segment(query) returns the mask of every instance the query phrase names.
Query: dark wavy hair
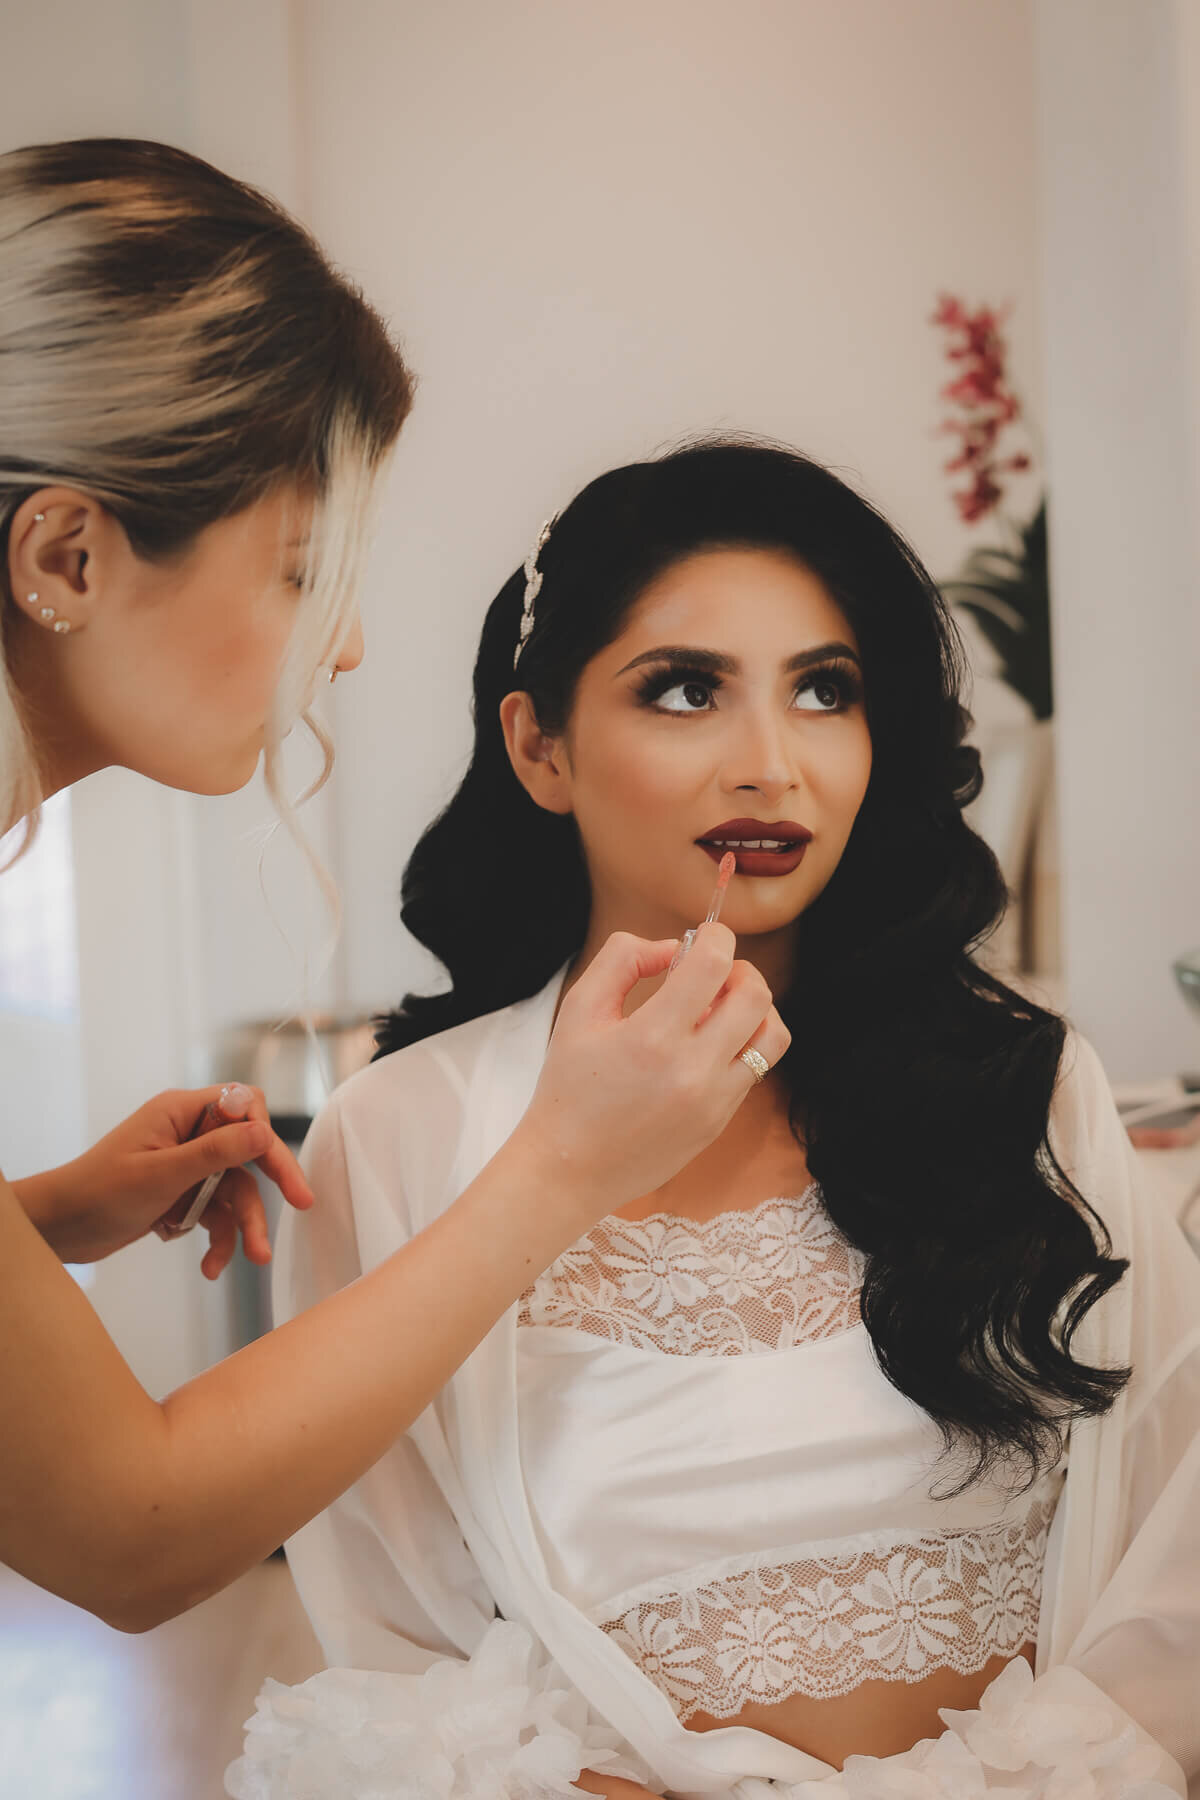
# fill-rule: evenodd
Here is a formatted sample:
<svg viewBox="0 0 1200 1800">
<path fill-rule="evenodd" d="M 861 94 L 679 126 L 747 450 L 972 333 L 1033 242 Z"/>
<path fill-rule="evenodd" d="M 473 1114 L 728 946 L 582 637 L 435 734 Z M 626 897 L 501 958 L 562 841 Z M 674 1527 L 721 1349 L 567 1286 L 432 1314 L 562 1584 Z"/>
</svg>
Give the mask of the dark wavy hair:
<svg viewBox="0 0 1200 1800">
<path fill-rule="evenodd" d="M 535 626 L 513 675 L 525 577 L 516 570 L 490 605 L 474 672 L 475 753 L 457 794 L 420 840 L 403 876 L 402 920 L 450 973 L 449 992 L 411 996 L 379 1022 L 379 1055 L 536 993 L 585 942 L 591 898 L 575 824 L 538 808 L 512 773 L 498 717 L 501 698 L 519 684 L 551 736 L 564 730 L 582 669 L 617 636 L 646 585 L 679 560 L 714 547 L 760 547 L 791 554 L 820 579 L 849 619 L 860 645 L 873 763 L 867 793 L 840 863 L 824 891 L 796 922 L 795 978 L 776 1003 L 793 1036 L 780 1070 L 789 1090 L 791 1121 L 832 1220 L 867 1259 L 860 1309 L 883 1374 L 941 1427 L 945 1447 L 967 1452 L 960 1488 L 1000 1465 L 1028 1482 L 1060 1456 L 1070 1420 L 1107 1411 L 1130 1371 L 1088 1367 L 1069 1353 L 1078 1322 L 1123 1274 L 1102 1222 L 1060 1168 L 1048 1144 L 1048 1117 L 1065 1037 L 1063 1020 L 1010 989 L 972 956 L 1002 917 L 1007 897 L 995 856 L 962 816 L 982 785 L 978 752 L 962 742 L 970 720 L 959 699 L 965 664 L 956 630 L 936 587 L 910 547 L 869 503 L 826 469 L 784 446 L 741 440 L 704 441 L 603 475 L 584 489 L 559 518 L 542 553 Z M 526 871 L 519 888 L 480 875 L 501 865 Z"/>
</svg>

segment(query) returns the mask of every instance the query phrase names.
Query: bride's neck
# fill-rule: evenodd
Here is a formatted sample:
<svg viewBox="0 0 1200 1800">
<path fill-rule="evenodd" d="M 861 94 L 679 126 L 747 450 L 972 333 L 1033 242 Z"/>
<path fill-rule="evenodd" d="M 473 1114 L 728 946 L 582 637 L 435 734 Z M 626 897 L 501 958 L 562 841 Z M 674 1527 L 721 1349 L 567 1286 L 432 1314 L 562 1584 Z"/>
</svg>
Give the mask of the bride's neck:
<svg viewBox="0 0 1200 1800">
<path fill-rule="evenodd" d="M 613 932 L 622 931 L 653 940 L 679 933 L 659 920 L 636 916 L 622 908 L 597 906 L 593 908 L 585 941 L 568 974 L 564 992 L 579 978 Z M 790 986 L 795 964 L 794 924 L 778 932 L 738 936 L 736 956 L 759 969 L 776 999 Z M 628 1014 L 656 993 L 666 975 L 640 982 L 630 994 L 626 1009 Z"/>
</svg>

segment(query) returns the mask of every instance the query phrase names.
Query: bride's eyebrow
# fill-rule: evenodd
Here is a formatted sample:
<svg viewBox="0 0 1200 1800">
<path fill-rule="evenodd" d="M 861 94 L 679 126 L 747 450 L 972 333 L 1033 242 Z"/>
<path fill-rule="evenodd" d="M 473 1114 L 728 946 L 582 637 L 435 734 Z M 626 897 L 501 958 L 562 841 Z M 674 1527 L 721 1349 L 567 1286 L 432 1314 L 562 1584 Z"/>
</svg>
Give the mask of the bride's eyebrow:
<svg viewBox="0 0 1200 1800">
<path fill-rule="evenodd" d="M 724 653 L 696 646 L 667 645 L 659 646 L 641 653 L 619 670 L 613 679 L 617 679 L 634 668 L 649 663 L 665 663 L 682 664 L 695 671 L 736 676 L 742 668 L 738 660 Z M 861 662 L 857 652 L 849 645 L 841 641 L 831 641 L 794 654 L 782 665 L 785 673 L 795 673 L 813 665 L 835 659 L 849 660 L 861 668 Z"/>
</svg>

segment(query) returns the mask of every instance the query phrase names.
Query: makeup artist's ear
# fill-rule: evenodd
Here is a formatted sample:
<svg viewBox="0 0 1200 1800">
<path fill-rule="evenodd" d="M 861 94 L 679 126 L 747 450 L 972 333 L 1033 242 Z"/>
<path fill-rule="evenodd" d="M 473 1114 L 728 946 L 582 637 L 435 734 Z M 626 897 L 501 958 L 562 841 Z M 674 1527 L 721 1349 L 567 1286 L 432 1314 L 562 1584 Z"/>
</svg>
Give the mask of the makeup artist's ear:
<svg viewBox="0 0 1200 1800">
<path fill-rule="evenodd" d="M 67 488 L 44 488 L 31 495 L 15 512 L 9 534 L 8 569 L 10 588 L 19 609 L 44 625 L 63 623 L 73 632 L 90 623 L 106 579 L 111 579 L 119 566 L 134 557 L 127 538 L 117 519 L 95 497 Z"/>
<path fill-rule="evenodd" d="M 549 737 L 541 731 L 528 695 L 514 691 L 506 696 L 500 706 L 500 719 L 510 762 L 518 779 L 537 805 L 550 812 L 562 815 L 569 814 L 572 808 L 570 773 L 562 739 Z"/>
</svg>

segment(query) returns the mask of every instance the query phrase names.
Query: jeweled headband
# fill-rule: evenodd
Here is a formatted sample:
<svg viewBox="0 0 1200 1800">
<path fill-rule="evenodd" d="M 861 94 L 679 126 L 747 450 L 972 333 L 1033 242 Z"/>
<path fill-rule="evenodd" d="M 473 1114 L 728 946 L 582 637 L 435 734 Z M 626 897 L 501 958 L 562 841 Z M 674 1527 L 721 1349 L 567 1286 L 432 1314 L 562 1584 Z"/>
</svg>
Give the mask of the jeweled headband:
<svg viewBox="0 0 1200 1800">
<path fill-rule="evenodd" d="M 515 671 L 526 643 L 534 627 L 534 609 L 536 598 L 541 589 L 543 576 L 537 565 L 539 556 L 547 541 L 556 522 L 556 517 L 543 523 L 537 538 L 524 563 L 525 586 L 522 617 L 520 622 L 518 642 L 514 651 L 513 666 Z"/>
</svg>

